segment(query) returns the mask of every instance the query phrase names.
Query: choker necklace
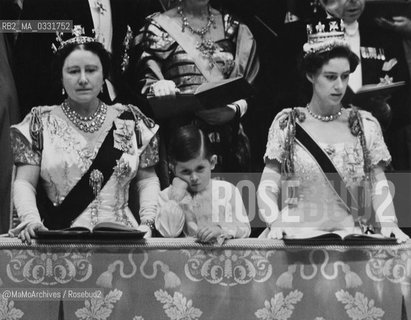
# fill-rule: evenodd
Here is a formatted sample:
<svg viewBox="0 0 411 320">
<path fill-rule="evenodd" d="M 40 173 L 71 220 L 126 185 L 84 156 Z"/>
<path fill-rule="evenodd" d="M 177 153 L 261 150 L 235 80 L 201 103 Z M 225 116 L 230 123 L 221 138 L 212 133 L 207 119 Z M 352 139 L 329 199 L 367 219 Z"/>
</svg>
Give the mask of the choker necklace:
<svg viewBox="0 0 411 320">
<path fill-rule="evenodd" d="M 98 107 L 96 111 L 90 116 L 85 117 L 81 116 L 74 110 L 70 106 L 66 99 L 61 105 L 63 112 L 72 123 L 79 129 L 84 132 L 92 133 L 99 130 L 103 124 L 106 118 L 107 111 L 107 107 L 104 103 L 100 102 Z"/>
<path fill-rule="evenodd" d="M 332 121 L 336 119 L 341 116 L 342 112 L 341 111 L 341 107 L 340 110 L 336 113 L 331 115 L 325 116 L 319 115 L 314 113 L 311 109 L 311 108 L 309 104 L 308 103 L 306 107 L 307 109 L 309 114 L 316 119 L 320 120 L 321 121 L 327 122 Z"/>
<path fill-rule="evenodd" d="M 213 55 L 218 49 L 217 45 L 210 39 L 206 39 L 205 36 L 210 30 L 212 25 L 216 29 L 216 24 L 214 15 L 211 12 L 210 7 L 208 7 L 208 11 L 207 24 L 200 28 L 193 28 L 189 23 L 187 18 L 184 14 L 182 6 L 178 6 L 177 10 L 182 20 L 182 32 L 184 32 L 186 27 L 194 34 L 200 36 L 202 42 L 197 42 L 196 47 L 202 54 L 204 56 L 209 60 L 211 69 L 214 65 Z"/>
</svg>

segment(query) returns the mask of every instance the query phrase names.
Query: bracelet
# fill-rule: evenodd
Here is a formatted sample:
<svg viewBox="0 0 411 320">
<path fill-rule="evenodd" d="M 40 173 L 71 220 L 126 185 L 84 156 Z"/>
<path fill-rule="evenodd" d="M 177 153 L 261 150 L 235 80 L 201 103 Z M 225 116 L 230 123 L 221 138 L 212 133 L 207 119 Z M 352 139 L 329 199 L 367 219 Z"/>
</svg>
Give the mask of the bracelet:
<svg viewBox="0 0 411 320">
<path fill-rule="evenodd" d="M 155 220 L 153 219 L 149 219 L 151 220 L 146 220 L 141 222 L 141 225 L 145 225 L 149 227 L 151 230 L 155 230 L 154 229 Z"/>
</svg>

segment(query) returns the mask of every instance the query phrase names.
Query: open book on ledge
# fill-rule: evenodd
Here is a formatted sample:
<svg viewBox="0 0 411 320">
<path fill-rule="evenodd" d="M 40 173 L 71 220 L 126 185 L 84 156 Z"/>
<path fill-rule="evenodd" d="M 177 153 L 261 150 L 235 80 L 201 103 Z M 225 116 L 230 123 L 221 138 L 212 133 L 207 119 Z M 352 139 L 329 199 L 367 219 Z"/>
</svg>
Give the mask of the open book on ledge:
<svg viewBox="0 0 411 320">
<path fill-rule="evenodd" d="M 368 84 L 364 85 L 356 91 L 353 91 L 353 95 L 352 102 L 355 104 L 361 105 L 361 103 L 368 100 L 373 97 L 387 97 L 397 90 L 404 86 L 405 86 L 405 81 L 400 81 L 387 84 L 380 83 L 376 84 Z"/>
<path fill-rule="evenodd" d="M 156 119 L 163 119 L 190 114 L 203 109 L 209 109 L 221 107 L 241 99 L 246 99 L 253 95 L 253 90 L 250 84 L 242 77 L 236 77 L 214 82 L 206 82 L 199 86 L 194 93 L 186 93 L 160 97 L 149 95 L 147 98 L 154 115 Z"/>
<path fill-rule="evenodd" d="M 112 222 L 103 222 L 95 224 L 94 228 L 90 229 L 86 227 L 73 227 L 65 229 L 59 230 L 36 231 L 36 238 L 40 240 L 43 239 L 99 239 L 103 240 L 120 239 L 142 239 L 146 233 L 144 231 L 140 231 L 130 227 L 118 223 Z"/>
<path fill-rule="evenodd" d="M 287 244 L 299 244 L 303 245 L 310 244 L 315 244 L 331 242 L 333 243 L 338 242 L 350 244 L 370 244 L 368 245 L 377 244 L 382 244 L 386 245 L 398 243 L 395 238 L 389 238 L 377 233 L 373 234 L 370 233 L 366 234 L 354 233 L 350 233 L 345 230 L 336 230 L 331 232 L 318 230 L 313 230 L 308 232 L 303 232 L 299 234 L 287 235 L 284 236 L 284 242 Z"/>
<path fill-rule="evenodd" d="M 368 84 L 364 85 L 356 91 L 353 92 L 356 94 L 360 94 L 373 93 L 382 93 L 382 94 L 386 93 L 390 93 L 398 88 L 403 86 L 405 85 L 405 81 L 397 81 L 399 82 L 394 82 L 386 84 L 381 83 L 375 84 Z"/>
</svg>

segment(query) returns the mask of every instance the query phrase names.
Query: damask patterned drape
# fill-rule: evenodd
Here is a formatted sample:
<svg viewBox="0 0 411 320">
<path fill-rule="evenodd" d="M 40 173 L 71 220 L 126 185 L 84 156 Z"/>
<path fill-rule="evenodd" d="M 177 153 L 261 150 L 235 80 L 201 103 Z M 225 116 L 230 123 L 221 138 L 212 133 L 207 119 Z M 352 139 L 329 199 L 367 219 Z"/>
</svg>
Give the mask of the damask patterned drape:
<svg viewBox="0 0 411 320">
<path fill-rule="evenodd" d="M 1 239 L 0 244 L 0 319 L 124 319 L 137 320 L 161 319 L 186 320 L 209 319 L 307 319 L 311 320 L 350 319 L 411 319 L 411 241 L 404 245 L 382 246 L 313 245 L 309 246 L 287 246 L 281 241 L 269 241 L 254 239 L 228 241 L 223 247 L 205 246 L 188 239 L 151 239 L 145 242 L 111 243 L 88 243 L 46 242 L 27 246 L 14 239 Z"/>
</svg>

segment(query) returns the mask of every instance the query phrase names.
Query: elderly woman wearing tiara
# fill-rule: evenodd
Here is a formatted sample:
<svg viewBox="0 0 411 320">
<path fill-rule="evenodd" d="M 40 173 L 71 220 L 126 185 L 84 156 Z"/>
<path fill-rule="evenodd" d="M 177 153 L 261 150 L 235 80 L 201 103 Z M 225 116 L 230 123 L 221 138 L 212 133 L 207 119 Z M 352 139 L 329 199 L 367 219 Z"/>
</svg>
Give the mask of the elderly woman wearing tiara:
<svg viewBox="0 0 411 320">
<path fill-rule="evenodd" d="M 381 234 L 388 237 L 394 236 L 401 242 L 409 238 L 398 227 L 392 199 L 383 168 L 390 162 L 391 158 L 383 139 L 379 123 L 370 113 L 360 110 L 353 106 L 344 107 L 341 102 L 347 88 L 349 76 L 356 69 L 359 59 L 351 50 L 344 38 L 343 28 L 339 20 L 329 20 L 307 26 L 308 41 L 304 46 L 305 53 L 302 64 L 306 78 L 312 86 L 312 94 L 311 99 L 306 106 L 282 110 L 275 118 L 269 130 L 267 147 L 264 159 L 265 165 L 258 190 L 258 201 L 260 212 L 268 227 L 260 237 L 265 238 L 302 237 L 322 232 L 344 231 L 348 233 L 367 232 L 373 229 L 372 221 L 376 220 Z"/>
<path fill-rule="evenodd" d="M 110 106 L 103 103 L 98 97 L 109 71 L 110 56 L 101 43 L 90 37 L 83 36 L 81 27 L 76 25 L 73 31 L 74 37 L 65 41 L 58 37 L 59 47 L 54 46 L 56 53 L 55 67 L 62 84 L 62 94 L 67 97 L 61 105 L 35 107 L 20 124 L 13 126 L 11 135 L 17 173 L 14 185 L 14 203 L 21 222 L 15 229 L 10 230 L 10 235 L 17 235 L 24 241 L 30 243 L 38 230 L 55 229 L 82 226 L 92 229 L 99 222 L 112 222 L 143 230 L 150 236 L 156 212 L 157 195 L 159 191 L 159 183 L 153 167 L 158 160 L 158 148 L 156 134 L 158 127 L 135 106 L 117 104 Z M 131 182 L 135 183 L 139 198 L 140 225 L 128 207 L 129 191 Z M 41 208 L 36 205 L 36 188 L 39 181 L 45 192 Z"/>
</svg>

